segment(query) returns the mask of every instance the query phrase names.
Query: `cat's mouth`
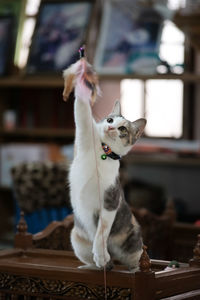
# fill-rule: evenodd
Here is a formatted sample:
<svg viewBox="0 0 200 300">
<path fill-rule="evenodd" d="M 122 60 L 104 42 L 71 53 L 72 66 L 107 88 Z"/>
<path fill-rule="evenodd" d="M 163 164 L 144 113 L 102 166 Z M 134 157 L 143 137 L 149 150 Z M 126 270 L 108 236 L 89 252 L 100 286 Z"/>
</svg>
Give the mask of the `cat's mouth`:
<svg viewBox="0 0 200 300">
<path fill-rule="evenodd" d="M 105 132 L 111 139 L 115 140 L 117 136 L 117 132 L 115 128 L 111 126 L 109 126 L 105 131 Z"/>
</svg>

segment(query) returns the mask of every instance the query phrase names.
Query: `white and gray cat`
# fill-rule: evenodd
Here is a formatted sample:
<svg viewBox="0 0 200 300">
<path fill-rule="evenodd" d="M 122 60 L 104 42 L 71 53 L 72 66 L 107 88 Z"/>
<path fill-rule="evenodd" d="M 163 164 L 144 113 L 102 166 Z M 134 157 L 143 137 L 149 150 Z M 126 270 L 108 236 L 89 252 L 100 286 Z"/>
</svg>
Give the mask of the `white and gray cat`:
<svg viewBox="0 0 200 300">
<path fill-rule="evenodd" d="M 141 135 L 146 124 L 146 120 L 142 118 L 132 122 L 125 119 L 121 114 L 120 107 L 120 103 L 116 102 L 113 110 L 110 115 L 100 122 L 96 123 L 92 116 L 92 112 L 90 103 L 92 91 L 90 83 L 81 76 L 80 66 L 76 63 L 69 69 L 64 72 L 64 77 L 70 77 L 73 73 L 73 83 L 75 87 L 75 100 L 74 109 L 76 130 L 75 139 L 75 143 L 76 153 L 70 169 L 69 177 L 71 198 L 74 216 L 74 227 L 71 233 L 71 241 L 75 254 L 84 264 L 83 268 L 95 269 L 96 268 L 110 267 L 114 259 L 125 265 L 133 272 L 137 271 L 143 245 L 140 227 L 132 213 L 124 198 L 124 194 L 121 188 L 119 180 L 119 159 L 128 153 L 136 141 Z M 74 75 L 77 71 L 78 76 Z"/>
</svg>

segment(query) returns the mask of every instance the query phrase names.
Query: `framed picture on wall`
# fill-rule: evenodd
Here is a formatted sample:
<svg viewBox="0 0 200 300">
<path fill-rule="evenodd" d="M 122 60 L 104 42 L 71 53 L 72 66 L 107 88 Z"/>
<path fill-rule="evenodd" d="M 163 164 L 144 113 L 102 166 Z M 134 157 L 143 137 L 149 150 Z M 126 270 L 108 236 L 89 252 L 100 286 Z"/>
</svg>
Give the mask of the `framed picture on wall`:
<svg viewBox="0 0 200 300">
<path fill-rule="evenodd" d="M 126 74 L 135 73 L 152 74 L 156 73 L 156 68 L 159 61 L 158 55 L 163 22 L 162 16 L 154 9 L 150 7 L 144 7 L 141 5 L 136 8 L 134 1 L 118 1 L 113 0 L 105 2 L 101 26 L 95 57 L 95 68 L 98 73 L 103 74 Z"/>
<path fill-rule="evenodd" d="M 0 18 L 0 76 L 6 75 L 9 73 L 11 65 L 13 64 L 14 51 L 13 22 L 13 17 L 11 16 L 3 16 L 1 17 Z"/>
<path fill-rule="evenodd" d="M 78 50 L 82 44 L 86 42 L 88 29 L 93 3 L 93 1 L 43 1 L 40 8 L 30 50 L 27 66 L 27 74 L 46 73 L 58 73 L 76 61 L 79 57 Z"/>
<path fill-rule="evenodd" d="M 13 64 L 17 65 L 20 50 L 21 46 L 21 38 L 24 20 L 25 10 L 27 0 L 0 0 L 0 16 L 12 16 L 13 18 L 13 24 L 14 24 L 12 28 L 14 47 L 14 52 L 15 52 L 13 56 L 14 60 Z"/>
</svg>

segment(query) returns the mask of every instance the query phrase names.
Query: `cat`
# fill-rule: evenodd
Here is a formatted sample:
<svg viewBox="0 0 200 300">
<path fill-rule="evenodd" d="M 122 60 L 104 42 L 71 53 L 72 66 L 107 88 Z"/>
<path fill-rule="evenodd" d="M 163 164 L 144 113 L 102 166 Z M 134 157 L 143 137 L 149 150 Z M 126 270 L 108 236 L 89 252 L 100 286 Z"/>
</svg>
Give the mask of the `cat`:
<svg viewBox="0 0 200 300">
<path fill-rule="evenodd" d="M 80 74 L 80 67 L 77 62 L 71 69 L 64 71 L 64 78 L 72 75 L 75 88 L 75 94 L 74 113 L 76 130 L 75 133 L 75 156 L 69 171 L 70 197 L 74 215 L 74 226 L 71 233 L 71 243 L 75 254 L 84 265 L 79 267 L 90 269 L 101 269 L 105 267 L 110 268 L 113 266 L 112 261 L 116 260 L 125 265 L 134 273 L 138 269 L 139 261 L 142 251 L 143 244 L 140 227 L 130 209 L 124 198 L 124 194 L 119 181 L 119 159 L 130 151 L 133 145 L 141 135 L 146 125 L 146 120 L 142 118 L 132 122 L 125 119 L 121 114 L 120 102 L 116 101 L 112 112 L 104 119 L 98 123 L 93 119 L 90 102 L 92 95 L 92 91 L 91 84 L 86 80 L 82 80 L 80 75 L 74 75 L 75 73 Z"/>
</svg>

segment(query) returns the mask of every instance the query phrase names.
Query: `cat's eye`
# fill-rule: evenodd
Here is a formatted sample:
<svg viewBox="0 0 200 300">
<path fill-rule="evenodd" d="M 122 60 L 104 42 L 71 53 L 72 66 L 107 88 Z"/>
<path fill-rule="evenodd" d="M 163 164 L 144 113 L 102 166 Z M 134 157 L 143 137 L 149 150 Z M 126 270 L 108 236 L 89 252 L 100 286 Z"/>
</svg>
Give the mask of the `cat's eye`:
<svg viewBox="0 0 200 300">
<path fill-rule="evenodd" d="M 118 129 L 122 132 L 127 132 L 127 130 L 125 126 L 120 126 Z"/>
<path fill-rule="evenodd" d="M 113 119 L 112 118 L 108 118 L 107 121 L 109 123 L 113 123 Z"/>
</svg>

